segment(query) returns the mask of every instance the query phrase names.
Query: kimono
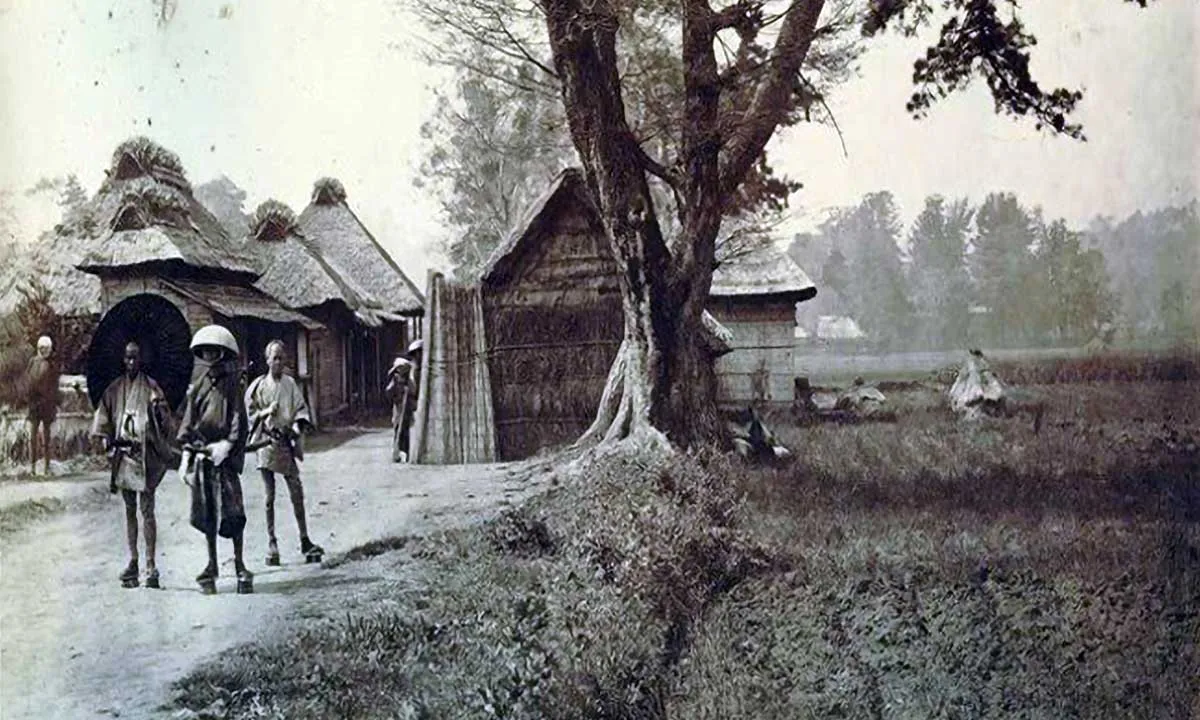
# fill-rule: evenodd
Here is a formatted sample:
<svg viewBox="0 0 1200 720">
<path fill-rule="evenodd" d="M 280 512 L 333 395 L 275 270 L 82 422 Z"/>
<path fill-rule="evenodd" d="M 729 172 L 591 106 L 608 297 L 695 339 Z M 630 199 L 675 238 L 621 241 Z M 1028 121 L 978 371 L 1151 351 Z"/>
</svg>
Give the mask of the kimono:
<svg viewBox="0 0 1200 720">
<path fill-rule="evenodd" d="M 416 391 L 413 364 L 408 361 L 398 362 L 389 373 L 385 393 L 392 403 L 392 416 L 391 420 L 393 430 L 392 461 L 399 462 L 402 452 L 407 457 L 409 450 L 408 436 L 416 403 Z"/>
<path fill-rule="evenodd" d="M 53 360 L 36 355 L 28 363 L 26 379 L 29 388 L 28 403 L 28 420 L 36 422 L 41 420 L 51 424 L 56 419 L 59 402 L 58 386 L 59 380 L 59 372 Z"/>
<path fill-rule="evenodd" d="M 287 478 L 299 477 L 297 462 L 303 460 L 301 437 L 292 429 L 297 422 L 311 423 L 311 418 L 302 390 L 290 375 L 284 374 L 277 381 L 268 373 L 255 379 L 244 394 L 247 414 L 252 417 L 264 409 L 273 408 L 271 414 L 254 422 L 254 431 L 249 442 L 251 446 L 260 446 L 257 451 L 257 468 L 280 474 Z"/>
<path fill-rule="evenodd" d="M 245 528 L 246 518 L 239 475 L 243 468 L 248 426 L 237 370 L 230 361 L 214 365 L 188 389 L 178 440 L 183 444 L 210 444 L 225 440 L 233 444 L 230 454 L 220 466 L 214 467 L 208 456 L 191 454 L 181 472 L 191 491 L 191 525 L 207 535 L 214 533 L 227 538 L 238 537 Z"/>
<path fill-rule="evenodd" d="M 125 373 L 112 382 L 105 391 L 95 412 L 91 429 L 91 435 L 105 438 L 111 450 L 112 485 L 130 491 L 153 493 L 172 462 L 173 456 L 169 443 L 171 436 L 171 416 L 164 394 L 156 382 L 140 371 L 132 380 Z"/>
</svg>

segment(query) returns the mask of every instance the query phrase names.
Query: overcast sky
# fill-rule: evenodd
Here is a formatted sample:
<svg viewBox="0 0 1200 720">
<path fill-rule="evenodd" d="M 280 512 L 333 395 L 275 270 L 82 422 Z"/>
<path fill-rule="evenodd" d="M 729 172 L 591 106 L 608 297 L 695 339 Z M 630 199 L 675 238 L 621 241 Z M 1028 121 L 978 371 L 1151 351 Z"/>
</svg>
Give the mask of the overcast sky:
<svg viewBox="0 0 1200 720">
<path fill-rule="evenodd" d="M 429 108 L 429 86 L 442 78 L 416 60 L 413 26 L 386 0 L 259 0 L 248 2 L 180 0 L 174 21 L 160 31 L 149 0 L 0 0 L 0 188 L 24 189 L 41 177 L 77 173 L 90 192 L 97 189 L 114 146 L 135 133 L 148 135 L 179 154 L 193 184 L 224 174 L 248 191 L 248 210 L 272 196 L 300 210 L 307 202 L 313 180 L 327 174 L 344 180 L 352 207 L 421 286 L 432 261 L 424 248 L 439 232 L 436 203 L 410 182 L 420 161 L 419 127 Z M 793 129 L 775 139 L 778 166 L 806 185 L 793 201 L 792 229 L 805 229 L 828 207 L 855 203 L 866 192 L 888 188 L 896 194 L 905 222 L 919 211 L 924 195 L 935 193 L 979 199 L 989 190 L 1006 189 L 1079 226 L 1096 214 L 1125 215 L 1135 210 L 1188 202 L 1198 194 L 1200 90 L 1195 49 L 1200 7 L 1196 0 L 1162 0 L 1146 12 L 1118 0 L 1028 0 L 1026 20 L 1039 39 L 1034 68 L 1044 85 L 1082 86 L 1087 95 L 1078 115 L 1091 141 L 1083 143 L 1040 135 L 1030 125 L 995 116 L 982 86 L 939 105 L 925 121 L 913 121 L 903 110 L 919 42 L 890 39 L 874 46 L 863 62 L 861 75 L 831 100 L 850 154 L 844 158 L 837 136 L 826 128 Z M 23 201 L 21 211 L 30 234 L 56 219 L 52 208 Z"/>
</svg>

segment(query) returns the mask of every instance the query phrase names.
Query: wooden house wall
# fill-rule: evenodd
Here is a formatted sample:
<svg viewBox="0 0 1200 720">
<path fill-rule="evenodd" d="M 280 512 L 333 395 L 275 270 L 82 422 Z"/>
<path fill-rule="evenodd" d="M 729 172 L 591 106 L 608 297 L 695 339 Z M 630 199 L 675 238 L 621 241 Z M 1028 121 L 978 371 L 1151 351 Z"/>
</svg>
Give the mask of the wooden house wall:
<svg viewBox="0 0 1200 720">
<path fill-rule="evenodd" d="M 529 457 L 541 449 L 577 439 L 592 421 L 623 334 L 623 320 L 616 268 L 604 236 L 573 208 L 555 214 L 524 247 L 528 248 L 503 286 L 484 288 L 483 302 L 499 458 L 506 460 Z"/>
<path fill-rule="evenodd" d="M 138 294 L 157 294 L 167 299 L 179 309 L 193 333 L 200 328 L 213 323 L 216 319 L 213 312 L 208 308 L 175 292 L 163 284 L 155 276 L 134 276 L 132 277 L 103 277 L 101 281 L 101 298 L 102 314 L 123 300 Z"/>
<path fill-rule="evenodd" d="M 733 335 L 733 351 L 719 358 L 715 367 L 718 383 L 718 399 L 723 404 L 747 404 L 756 400 L 771 402 L 789 402 L 793 399 L 794 311 L 794 303 L 750 298 L 744 300 L 714 298 L 708 309 Z"/>
</svg>

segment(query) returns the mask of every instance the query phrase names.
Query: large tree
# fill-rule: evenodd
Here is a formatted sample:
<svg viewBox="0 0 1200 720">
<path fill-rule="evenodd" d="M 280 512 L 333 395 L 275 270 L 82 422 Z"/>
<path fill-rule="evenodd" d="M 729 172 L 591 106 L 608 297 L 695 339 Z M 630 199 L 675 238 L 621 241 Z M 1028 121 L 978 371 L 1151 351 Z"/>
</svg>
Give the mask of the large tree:
<svg viewBox="0 0 1200 720">
<path fill-rule="evenodd" d="M 1081 95 L 1068 89 L 1045 90 L 1030 76 L 1029 51 L 1035 40 L 1022 25 L 1013 0 L 870 0 L 862 4 L 830 0 L 738 1 L 715 7 L 707 0 L 624 2 L 620 0 L 475 0 L 455 6 L 449 34 L 491 44 L 513 61 L 534 63 L 560 92 L 570 134 L 621 269 L 626 333 L 594 424 L 584 440 L 634 438 L 660 445 L 666 438 L 681 446 L 721 436 L 711 361 L 700 348 L 701 314 L 708 296 L 722 219 L 751 204 L 781 200 L 791 188 L 771 173 L 764 151 L 777 130 L 812 117 L 830 83 L 822 69 L 845 69 L 846 30 L 856 26 L 866 38 L 891 30 L 911 35 L 940 18 L 944 20 L 938 40 L 914 66 L 915 92 L 908 109 L 920 116 L 938 99 L 982 77 L 1000 111 L 1026 117 L 1052 132 L 1082 138 L 1082 129 L 1069 118 Z M 530 42 L 517 41 L 503 14 L 515 7 L 544 18 L 549 60 Z M 662 28 L 652 46 L 671 46 L 673 62 L 644 68 L 633 62 L 645 44 L 629 40 L 644 28 Z M 631 94 L 631 77 L 650 72 L 664 73 L 651 98 Z M 651 186 L 667 187 L 671 201 L 665 209 Z M 677 221 L 679 233 L 664 233 L 664 217 Z"/>
</svg>

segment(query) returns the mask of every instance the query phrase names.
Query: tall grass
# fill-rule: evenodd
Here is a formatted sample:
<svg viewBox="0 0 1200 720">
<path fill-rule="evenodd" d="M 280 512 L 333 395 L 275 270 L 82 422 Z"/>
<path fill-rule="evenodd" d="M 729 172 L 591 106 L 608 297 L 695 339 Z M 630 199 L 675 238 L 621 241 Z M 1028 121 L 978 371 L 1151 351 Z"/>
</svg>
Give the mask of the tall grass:
<svg viewBox="0 0 1200 720">
<path fill-rule="evenodd" d="M 480 529 L 409 541 L 401 552 L 371 561 L 421 568 L 420 586 L 393 584 L 378 596 L 382 609 L 302 629 L 273 643 L 229 654 L 183 680 L 179 702 L 192 708 L 225 698 L 234 717 L 784 718 L 1189 717 L 1200 711 L 1200 495 L 1196 489 L 1199 391 L 1192 384 L 1049 387 L 1050 422 L 1036 437 L 1027 424 L 996 421 L 961 427 L 925 393 L 900 394 L 898 423 L 775 429 L 797 454 L 791 466 L 759 470 L 704 451 L 664 466 L 613 457 Z"/>
</svg>

